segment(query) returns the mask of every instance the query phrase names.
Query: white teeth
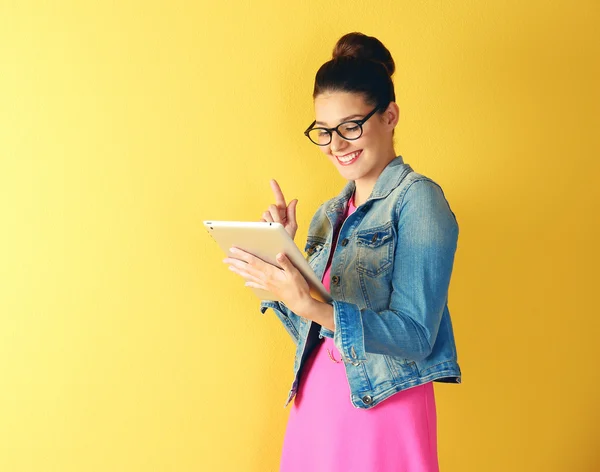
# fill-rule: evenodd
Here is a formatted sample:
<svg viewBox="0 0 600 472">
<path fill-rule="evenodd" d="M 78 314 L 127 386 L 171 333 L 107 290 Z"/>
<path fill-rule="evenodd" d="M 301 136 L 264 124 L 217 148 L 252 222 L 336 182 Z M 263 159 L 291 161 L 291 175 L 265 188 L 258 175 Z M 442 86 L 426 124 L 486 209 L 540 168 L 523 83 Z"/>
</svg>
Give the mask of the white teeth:
<svg viewBox="0 0 600 472">
<path fill-rule="evenodd" d="M 351 154 L 341 157 L 342 156 L 337 156 L 338 160 L 345 163 L 350 161 L 356 158 L 360 153 L 360 151 L 358 151 Z"/>
</svg>

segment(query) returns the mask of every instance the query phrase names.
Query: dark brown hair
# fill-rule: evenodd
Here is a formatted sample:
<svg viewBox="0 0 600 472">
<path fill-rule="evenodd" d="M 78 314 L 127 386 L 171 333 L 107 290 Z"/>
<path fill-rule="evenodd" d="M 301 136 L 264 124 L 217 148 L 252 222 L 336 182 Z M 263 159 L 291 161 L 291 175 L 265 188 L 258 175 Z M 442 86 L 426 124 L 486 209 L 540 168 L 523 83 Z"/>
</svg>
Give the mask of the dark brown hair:
<svg viewBox="0 0 600 472">
<path fill-rule="evenodd" d="M 320 93 L 340 91 L 362 94 L 366 102 L 383 110 L 395 99 L 394 86 L 391 77 L 395 70 L 395 65 L 389 50 L 377 38 L 357 32 L 353 32 L 340 37 L 333 50 L 332 59 L 322 65 L 316 73 L 313 95 L 315 99 Z"/>
</svg>

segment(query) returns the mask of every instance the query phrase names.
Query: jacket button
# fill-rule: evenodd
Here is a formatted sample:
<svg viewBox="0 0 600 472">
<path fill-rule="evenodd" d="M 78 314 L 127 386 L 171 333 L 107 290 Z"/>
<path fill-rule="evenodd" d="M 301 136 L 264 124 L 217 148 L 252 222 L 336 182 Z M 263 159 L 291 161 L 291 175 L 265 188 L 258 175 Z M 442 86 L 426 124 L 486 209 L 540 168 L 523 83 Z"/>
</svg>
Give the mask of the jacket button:
<svg viewBox="0 0 600 472">
<path fill-rule="evenodd" d="M 346 238 L 342 240 L 341 244 L 342 246 L 346 246 L 348 244 L 349 240 Z"/>
<path fill-rule="evenodd" d="M 378 233 L 375 233 L 372 238 L 372 242 L 375 243 L 377 241 L 378 237 Z"/>
<path fill-rule="evenodd" d="M 337 285 L 339 283 L 339 279 L 341 279 L 337 276 L 334 276 L 331 278 L 331 282 L 335 285 Z"/>
<path fill-rule="evenodd" d="M 362 397 L 362 401 L 366 404 L 368 404 L 372 403 L 372 397 L 368 395 Z"/>
</svg>

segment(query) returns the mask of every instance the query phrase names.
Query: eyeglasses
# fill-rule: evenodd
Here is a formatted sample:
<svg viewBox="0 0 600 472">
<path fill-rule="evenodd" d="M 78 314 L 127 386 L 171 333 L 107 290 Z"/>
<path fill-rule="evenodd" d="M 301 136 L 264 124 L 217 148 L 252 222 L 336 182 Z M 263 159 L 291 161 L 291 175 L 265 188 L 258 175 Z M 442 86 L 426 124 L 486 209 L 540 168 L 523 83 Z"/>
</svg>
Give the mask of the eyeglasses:
<svg viewBox="0 0 600 472">
<path fill-rule="evenodd" d="M 313 128 L 316 122 L 315 120 L 303 133 L 315 144 L 319 146 L 325 146 L 331 143 L 333 130 L 341 137 L 346 140 L 355 140 L 361 137 L 363 132 L 362 125 L 372 116 L 378 111 L 380 107 L 377 107 L 360 120 L 351 120 L 340 123 L 339 125 L 333 128 L 327 128 L 319 127 Z"/>
</svg>

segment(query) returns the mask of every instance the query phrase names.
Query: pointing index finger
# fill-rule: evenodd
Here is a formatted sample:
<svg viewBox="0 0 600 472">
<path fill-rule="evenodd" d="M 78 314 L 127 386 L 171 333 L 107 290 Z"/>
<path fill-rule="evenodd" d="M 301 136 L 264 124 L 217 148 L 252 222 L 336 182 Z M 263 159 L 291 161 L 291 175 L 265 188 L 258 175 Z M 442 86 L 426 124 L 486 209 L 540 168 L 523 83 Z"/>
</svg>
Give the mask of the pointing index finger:
<svg viewBox="0 0 600 472">
<path fill-rule="evenodd" d="M 283 194 L 281 189 L 279 185 L 275 179 L 271 179 L 270 184 L 275 197 L 276 205 L 277 207 L 285 209 L 287 208 L 287 205 Z"/>
</svg>

